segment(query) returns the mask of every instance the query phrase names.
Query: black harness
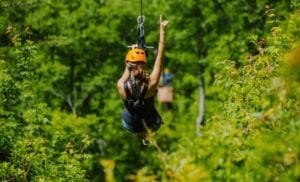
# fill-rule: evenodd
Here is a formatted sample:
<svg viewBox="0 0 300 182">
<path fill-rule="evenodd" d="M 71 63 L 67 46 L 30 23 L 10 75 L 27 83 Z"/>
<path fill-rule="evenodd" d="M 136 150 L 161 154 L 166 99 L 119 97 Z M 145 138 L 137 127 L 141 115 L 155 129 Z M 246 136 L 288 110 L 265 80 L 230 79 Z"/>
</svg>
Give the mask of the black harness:
<svg viewBox="0 0 300 182">
<path fill-rule="evenodd" d="M 148 89 L 148 80 L 143 81 L 143 84 L 141 88 L 140 89 L 136 83 L 136 82 L 135 78 L 130 78 L 124 83 L 124 87 L 126 94 L 128 103 L 130 108 L 131 108 L 134 110 L 142 110 L 145 104 L 144 99 L 146 93 Z M 130 92 L 129 87 L 129 83 L 132 90 L 132 92 Z"/>
</svg>

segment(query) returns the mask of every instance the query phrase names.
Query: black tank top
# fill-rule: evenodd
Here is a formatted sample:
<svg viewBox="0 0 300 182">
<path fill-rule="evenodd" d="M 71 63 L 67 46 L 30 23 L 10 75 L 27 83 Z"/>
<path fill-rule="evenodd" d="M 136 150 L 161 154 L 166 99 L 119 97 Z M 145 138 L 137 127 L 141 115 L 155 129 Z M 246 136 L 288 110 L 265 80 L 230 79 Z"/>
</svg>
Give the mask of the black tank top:
<svg viewBox="0 0 300 182">
<path fill-rule="evenodd" d="M 128 111 L 136 120 L 143 119 L 149 119 L 153 117 L 153 115 L 157 114 L 157 112 L 155 108 L 154 100 L 154 96 L 148 98 L 144 98 L 148 88 L 148 80 L 144 81 L 142 87 L 138 89 L 137 85 L 134 85 L 134 81 L 132 79 L 128 79 L 124 84 L 124 88 L 126 93 L 127 99 L 123 100 L 125 107 Z M 129 89 L 129 88 L 128 84 L 130 84 L 132 91 L 131 93 Z"/>
</svg>

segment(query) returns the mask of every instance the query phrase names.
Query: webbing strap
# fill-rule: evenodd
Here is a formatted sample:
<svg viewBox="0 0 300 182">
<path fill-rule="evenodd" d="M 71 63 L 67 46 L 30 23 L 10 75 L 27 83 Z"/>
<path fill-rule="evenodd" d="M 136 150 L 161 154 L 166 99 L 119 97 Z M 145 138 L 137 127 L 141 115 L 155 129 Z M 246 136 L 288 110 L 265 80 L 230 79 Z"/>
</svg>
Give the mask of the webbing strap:
<svg viewBox="0 0 300 182">
<path fill-rule="evenodd" d="M 143 88 L 141 95 L 141 97 L 143 100 L 148 89 L 148 82 L 144 81 Z"/>
<path fill-rule="evenodd" d="M 127 80 L 125 83 L 124 81 L 124 88 L 126 95 L 127 99 L 131 99 L 132 96 L 129 89 L 128 82 Z"/>
<path fill-rule="evenodd" d="M 132 79 L 130 79 L 124 83 L 124 88 L 127 98 L 127 99 L 131 99 L 133 98 L 138 100 L 139 99 L 144 99 L 146 93 L 148 89 L 148 85 L 147 81 L 144 81 L 143 84 L 141 91 L 136 84 Z M 129 89 L 129 84 L 130 84 L 132 90 L 132 94 Z"/>
<path fill-rule="evenodd" d="M 139 99 L 141 95 L 141 92 L 136 83 L 136 81 L 133 77 L 133 79 L 129 79 L 129 82 L 132 89 L 132 95 L 135 99 Z"/>
</svg>

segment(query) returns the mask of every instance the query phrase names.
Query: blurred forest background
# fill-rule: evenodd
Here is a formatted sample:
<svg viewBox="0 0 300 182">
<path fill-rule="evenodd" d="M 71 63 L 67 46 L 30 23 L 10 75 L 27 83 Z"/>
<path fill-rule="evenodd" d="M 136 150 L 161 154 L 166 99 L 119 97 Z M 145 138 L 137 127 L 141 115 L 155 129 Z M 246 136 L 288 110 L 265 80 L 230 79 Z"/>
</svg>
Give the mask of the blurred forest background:
<svg viewBox="0 0 300 182">
<path fill-rule="evenodd" d="M 164 66 L 169 68 L 174 75 L 173 85 L 174 89 L 173 110 L 166 110 L 161 103 L 156 103 L 165 123 L 156 134 L 152 145 L 144 146 L 136 137 L 122 128 L 120 115 L 123 108 L 122 102 L 117 92 L 116 83 L 124 69 L 124 57 L 128 50 L 127 46 L 136 42 L 136 19 L 140 14 L 140 0 L 1 0 L 0 5 L 0 181 L 186 181 L 300 181 L 300 175 L 300 34 L 300 0 L 143 0 L 143 13 L 146 17 L 145 28 L 146 44 L 156 46 L 159 38 L 159 15 L 170 21 L 167 33 L 165 61 Z M 201 133 L 196 134 L 199 103 L 200 78 L 203 78 L 205 89 L 205 124 L 200 126 Z M 155 49 L 149 49 L 149 59 L 148 66 L 151 70 L 155 56 Z"/>
</svg>

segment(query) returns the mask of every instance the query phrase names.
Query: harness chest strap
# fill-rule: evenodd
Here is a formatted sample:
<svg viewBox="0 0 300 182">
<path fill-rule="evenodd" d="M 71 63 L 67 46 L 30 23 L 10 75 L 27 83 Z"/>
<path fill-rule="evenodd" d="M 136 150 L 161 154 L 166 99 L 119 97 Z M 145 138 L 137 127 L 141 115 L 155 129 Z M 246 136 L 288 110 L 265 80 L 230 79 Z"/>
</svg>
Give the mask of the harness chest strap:
<svg viewBox="0 0 300 182">
<path fill-rule="evenodd" d="M 126 95 L 127 99 L 134 99 L 132 98 L 139 100 L 144 99 L 146 93 L 148 89 L 148 85 L 147 81 L 144 81 L 143 84 L 142 91 L 138 88 L 137 87 L 137 86 L 133 84 L 132 80 L 129 80 L 124 83 L 124 88 Z M 133 92 L 131 94 L 129 87 L 129 83 L 131 87 Z M 137 97 L 134 97 L 135 96 Z"/>
<path fill-rule="evenodd" d="M 124 81 L 124 88 L 126 95 L 126 97 L 127 99 L 131 99 L 132 96 L 129 89 L 128 82 L 127 80 L 125 83 Z"/>
</svg>

